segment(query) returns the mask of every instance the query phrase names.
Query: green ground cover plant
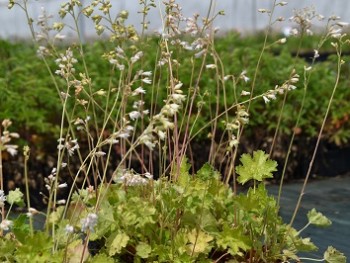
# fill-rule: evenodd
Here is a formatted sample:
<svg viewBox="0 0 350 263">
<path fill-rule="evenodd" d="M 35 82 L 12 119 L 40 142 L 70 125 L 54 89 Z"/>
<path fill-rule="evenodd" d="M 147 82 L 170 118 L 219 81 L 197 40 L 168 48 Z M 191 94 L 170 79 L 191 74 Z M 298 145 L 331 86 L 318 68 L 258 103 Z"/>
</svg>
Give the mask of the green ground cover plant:
<svg viewBox="0 0 350 263">
<path fill-rule="evenodd" d="M 321 138 L 325 136 L 335 117 L 345 118 L 346 110 L 334 113 L 330 110 L 333 103 L 342 103 L 347 96 L 343 48 L 348 48 L 349 41 L 343 29 L 348 25 L 335 16 L 324 18 L 311 8 L 296 10 L 291 20 L 296 27 L 293 32 L 298 36 L 296 54 L 292 56 L 284 37 L 269 38 L 274 23 L 283 22 L 282 18 L 274 18 L 274 8 L 282 8 L 287 2 L 272 1 L 273 10 L 259 9 L 260 14 L 269 16 L 269 23 L 260 43 L 253 39 L 251 46 L 237 34 L 231 34 L 220 40 L 215 38 L 213 22 L 224 11 L 214 12 L 212 1 L 206 17 L 195 16 L 186 18 L 182 15 L 180 6 L 173 0 L 161 3 L 139 0 L 143 28 L 140 33 L 127 23 L 128 12 L 124 10 L 114 15 L 112 2 L 103 0 L 92 1 L 85 6 L 78 0 L 69 1 L 61 5 L 59 13 L 62 21 L 51 21 L 51 16 L 44 11 L 38 18 L 32 18 L 27 8 L 28 0 L 9 0 L 9 8 L 20 8 L 26 16 L 36 52 L 37 60 L 30 53 L 32 49 L 26 45 L 20 53 L 15 50 L 23 45 L 3 42 L 1 53 L 5 75 L 1 79 L 3 116 L 0 145 L 1 218 L 0 231 L 1 261 L 6 262 L 300 262 L 308 261 L 346 262 L 345 255 L 330 246 L 324 253 L 323 258 L 302 258 L 299 253 L 317 250 L 311 239 L 302 237 L 302 231 L 310 225 L 325 227 L 332 223 L 314 208 L 307 215 L 309 223 L 301 230 L 294 229 L 293 224 L 302 200 Z M 316 139 L 315 147 L 298 201 L 289 223 L 284 223 L 279 215 L 279 198 L 268 195 L 264 184 L 277 170 L 277 163 L 271 159 L 280 135 L 290 136 L 289 148 L 285 156 L 280 183 L 280 194 L 293 140 L 301 132 Z M 19 129 L 33 143 L 32 134 L 53 134 L 55 141 L 41 143 L 54 144 L 57 158 L 43 181 L 45 189 L 41 194 L 47 208 L 42 212 L 31 206 L 31 181 L 28 172 L 32 145 L 22 147 L 24 190 L 5 188 L 3 165 L 18 153 Z M 242 142 L 247 138 L 253 138 L 258 126 L 272 133 L 268 152 L 255 149 L 240 155 Z M 311 31 L 313 19 L 325 20 L 325 30 L 309 44 L 314 43 L 310 62 L 300 58 L 301 45 Z M 97 33 L 106 41 L 82 44 L 78 22 L 80 16 L 92 18 Z M 195 163 L 191 142 L 195 140 L 206 140 L 208 152 L 206 163 L 199 169 L 192 169 Z M 147 36 L 148 13 L 151 8 L 159 9 L 163 26 L 158 36 Z M 322 63 L 316 63 L 323 45 L 333 49 L 334 55 Z M 77 37 L 71 44 L 60 44 L 67 30 L 74 31 Z M 45 217 L 42 229 L 33 228 L 37 213 Z M 22 207 L 26 212 L 13 219 L 9 216 L 15 207 Z M 18 94 L 25 94 L 24 105 L 18 105 Z M 338 143 L 346 142 L 347 136 L 345 131 Z M 66 17 L 72 18 L 73 24 L 65 25 Z M 35 113 L 28 112 L 28 107 L 35 107 Z M 238 185 L 248 185 L 245 192 Z M 337 129 L 343 131 L 343 124 L 338 124 Z M 31 65 L 21 62 L 31 59 Z"/>
<path fill-rule="evenodd" d="M 3 40 L 0 45 L 2 63 L 1 67 L 1 101 L 2 99 L 0 118 L 16 119 L 15 127 L 22 131 L 31 131 L 47 136 L 57 135 L 59 128 L 58 117 L 53 114 L 59 111 L 59 101 L 52 86 L 52 79 L 36 56 L 35 52 L 30 43 L 10 43 Z M 305 111 L 310 113 L 302 118 L 299 126 L 301 135 L 307 138 L 313 138 L 317 135 L 317 131 L 322 118 L 322 114 L 328 102 L 321 98 L 330 94 L 329 86 L 333 83 L 336 61 L 333 54 L 324 61 L 315 63 L 313 75 L 308 88 L 310 96 L 306 96 Z M 246 69 L 248 75 L 254 72 L 259 53 L 258 49 L 262 38 L 258 36 L 250 37 L 243 37 L 233 32 L 215 39 L 216 51 L 220 56 L 227 72 L 232 72 L 239 76 L 242 67 Z M 259 91 L 267 90 L 283 80 L 293 67 L 302 70 L 305 64 L 305 58 L 295 58 L 298 47 L 298 37 L 289 38 L 285 45 L 275 45 L 264 53 L 264 66 L 258 76 L 265 79 L 258 87 Z M 340 91 L 335 98 L 335 104 L 340 105 L 339 110 L 331 112 L 324 135 L 325 139 L 338 145 L 347 145 L 350 134 L 347 120 L 348 118 L 349 106 L 346 102 L 350 96 L 347 86 L 349 80 L 345 77 L 349 69 L 345 64 L 339 87 Z M 102 56 L 108 49 L 112 48 L 112 44 L 107 42 L 97 42 L 85 45 L 86 59 L 94 81 L 95 92 L 101 87 L 108 86 L 109 78 L 108 66 Z M 252 104 L 251 113 L 259 117 L 251 119 L 246 135 L 253 134 L 254 130 L 268 131 L 265 137 L 271 135 L 276 127 L 282 101 L 276 101 L 268 105 Z M 299 106 L 303 93 L 301 88 L 288 95 L 293 103 L 287 103 L 280 129 L 282 135 L 290 135 L 293 126 L 296 113 L 294 109 Z M 144 48 L 144 61 L 150 66 L 154 65 L 157 55 L 158 39 L 151 36 Z M 200 84 L 207 96 L 214 97 L 215 91 L 215 81 L 210 74 L 205 74 L 202 78 Z M 308 56 L 312 56 L 313 49 L 312 45 L 319 41 L 320 36 L 314 36 L 303 41 L 307 48 Z M 184 76 L 182 80 L 184 84 L 190 85 L 191 67 L 181 67 L 178 73 Z M 197 130 L 211 119 L 209 114 L 201 114 L 198 118 L 194 127 Z M 177 55 L 182 58 L 183 64 L 191 64 L 190 58 L 184 51 Z M 233 103 L 234 92 L 227 92 L 226 97 L 227 103 Z M 211 105 L 207 102 L 203 107 L 203 112 L 210 112 Z M 147 93 L 144 99 L 146 104 L 150 104 L 152 99 Z M 282 36 L 272 35 L 272 41 L 278 41 Z M 161 91 L 160 98 L 166 97 L 166 91 Z M 220 105 L 224 105 L 224 98 L 220 96 Z M 328 46 L 325 50 L 335 54 Z M 232 86 L 227 83 L 228 89 L 232 91 Z M 329 39 L 324 45 L 329 45 L 331 41 Z M 33 108 L 39 108 L 34 111 L 27 111 Z M 265 122 L 266 118 L 274 121 Z M 117 80 L 119 72 L 115 72 Z M 236 92 L 238 93 L 242 90 L 243 86 Z M 222 124 L 221 130 L 225 129 Z M 201 138 L 205 137 L 203 132 Z M 53 62 L 49 61 L 53 67 Z"/>
</svg>

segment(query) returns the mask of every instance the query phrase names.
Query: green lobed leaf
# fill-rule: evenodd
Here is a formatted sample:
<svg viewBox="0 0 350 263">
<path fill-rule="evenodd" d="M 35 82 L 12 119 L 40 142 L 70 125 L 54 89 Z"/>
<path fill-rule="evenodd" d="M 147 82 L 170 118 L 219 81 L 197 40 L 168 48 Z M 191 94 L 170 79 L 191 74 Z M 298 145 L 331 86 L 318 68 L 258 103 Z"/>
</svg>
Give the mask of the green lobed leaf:
<svg viewBox="0 0 350 263">
<path fill-rule="evenodd" d="M 328 263 L 346 263 L 347 259 L 345 255 L 333 247 L 331 246 L 329 246 L 325 252 L 324 255 L 324 260 Z"/>
<path fill-rule="evenodd" d="M 321 213 L 316 211 L 316 210 L 314 207 L 312 210 L 308 212 L 307 216 L 310 224 L 312 224 L 319 227 L 327 227 L 331 225 L 332 224 L 331 220 L 330 220 L 325 216 Z"/>
<path fill-rule="evenodd" d="M 19 188 L 17 188 L 14 190 L 9 191 L 9 193 L 7 197 L 7 202 L 11 205 L 15 204 L 20 206 L 24 206 L 23 195 Z"/>
<path fill-rule="evenodd" d="M 240 159 L 242 165 L 236 166 L 236 171 L 239 176 L 237 179 L 239 183 L 244 184 L 249 180 L 253 180 L 262 181 L 267 178 L 273 178 L 272 172 L 277 171 L 277 162 L 273 160 L 269 160 L 269 155 L 264 153 L 264 151 L 260 150 L 254 152 L 252 157 L 248 154 L 243 154 Z"/>
<path fill-rule="evenodd" d="M 123 248 L 127 246 L 129 239 L 130 239 L 128 235 L 124 233 L 118 233 L 113 240 L 110 246 L 109 245 L 109 250 L 108 252 L 109 256 L 113 256 L 118 253 L 120 253 Z"/>
<path fill-rule="evenodd" d="M 116 261 L 110 257 L 105 254 L 99 253 L 101 254 L 99 254 L 95 256 L 87 262 L 92 263 L 114 263 L 119 261 Z"/>
<path fill-rule="evenodd" d="M 136 254 L 142 258 L 148 258 L 150 254 L 152 251 L 152 247 L 148 244 L 144 242 L 140 242 L 136 247 Z"/>
<path fill-rule="evenodd" d="M 187 236 L 190 244 L 188 244 L 188 254 L 193 255 L 191 254 L 197 255 L 195 254 L 203 253 L 211 250 L 211 245 L 208 243 L 213 240 L 212 236 L 200 230 L 193 229 Z"/>
</svg>

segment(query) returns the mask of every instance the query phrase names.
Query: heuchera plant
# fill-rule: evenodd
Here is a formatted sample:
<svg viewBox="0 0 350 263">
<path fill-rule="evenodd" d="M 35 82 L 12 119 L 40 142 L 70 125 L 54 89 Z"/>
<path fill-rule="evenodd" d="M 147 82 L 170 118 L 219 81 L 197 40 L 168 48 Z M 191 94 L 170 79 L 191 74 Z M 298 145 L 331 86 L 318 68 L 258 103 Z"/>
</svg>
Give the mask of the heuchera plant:
<svg viewBox="0 0 350 263">
<path fill-rule="evenodd" d="M 299 231 L 284 223 L 278 213 L 279 209 L 275 197 L 269 195 L 263 183 L 256 184 L 245 193 L 234 195 L 231 189 L 220 180 L 220 174 L 209 165 L 205 165 L 193 176 L 188 173 L 190 166 L 184 159 L 181 165 L 181 174 L 177 182 L 172 182 L 165 177 L 158 180 L 149 179 L 132 185 L 127 181 L 119 181 L 108 189 L 102 184 L 99 189 L 104 197 L 100 205 L 98 216 L 92 212 L 96 204 L 96 196 L 93 190 L 88 191 L 84 190 L 74 196 L 70 208 L 75 212 L 62 219 L 63 208 L 51 213 L 50 222 L 55 223 L 56 232 L 59 237 L 59 243 L 54 243 L 50 236 L 42 231 L 31 232 L 23 214 L 14 220 L 11 228 L 1 240 L 0 246 L 2 253 L 0 257 L 3 262 L 60 262 L 64 258 L 70 263 L 73 258 L 88 262 L 221 262 L 249 262 L 285 262 L 300 261 L 299 253 L 317 250 L 316 246 L 307 238 L 302 238 Z M 268 159 L 268 155 L 261 151 L 257 151 L 251 156 L 245 153 L 241 158 L 242 165 L 237 166 L 238 180 L 242 183 L 252 180 L 259 182 L 272 176 L 272 171 L 276 170 L 276 162 Z M 305 227 L 311 224 L 321 227 L 329 226 L 332 222 L 314 209 L 307 214 L 309 222 Z M 322 258 L 326 262 L 346 262 L 344 255 L 330 246 Z M 20 202 L 21 197 L 16 189 L 8 195 L 7 202 Z M 88 238 L 89 246 L 84 248 L 83 243 Z M 52 254 L 50 248 L 56 246 L 56 252 Z"/>
</svg>

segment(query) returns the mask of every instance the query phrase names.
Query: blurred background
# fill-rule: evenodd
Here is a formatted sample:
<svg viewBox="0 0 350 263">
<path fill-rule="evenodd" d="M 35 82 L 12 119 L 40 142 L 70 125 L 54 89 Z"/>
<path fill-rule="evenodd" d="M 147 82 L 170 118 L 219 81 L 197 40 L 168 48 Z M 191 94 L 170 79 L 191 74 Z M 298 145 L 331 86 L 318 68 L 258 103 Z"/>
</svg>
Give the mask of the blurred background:
<svg viewBox="0 0 350 263">
<path fill-rule="evenodd" d="M 272 9 L 273 0 L 213 0 L 215 13 L 223 9 L 226 15 L 218 17 L 215 21 L 215 26 L 220 28 L 221 32 L 225 32 L 233 29 L 245 32 L 251 32 L 264 29 L 268 23 L 268 15 L 257 12 L 257 9 L 262 8 Z M 327 17 L 331 15 L 335 15 L 340 16 L 343 21 L 350 21 L 350 2 L 346 0 L 290 0 L 286 6 L 281 7 L 277 7 L 274 13 L 274 19 L 280 16 L 285 17 L 286 21 L 275 25 L 275 30 L 287 30 L 288 18 L 293 15 L 293 10 L 309 6 L 315 6 L 316 12 Z M 12 10 L 8 10 L 8 0 L 0 0 L 0 38 L 13 40 L 31 37 L 28 31 L 24 14 L 17 5 Z M 31 16 L 35 21 L 41 12 L 43 6 L 47 13 L 54 16 L 52 22 L 57 22 L 61 20 L 57 15 L 61 3 L 65 2 L 61 0 L 30 0 L 28 4 Z M 117 13 L 122 10 L 128 10 L 130 13 L 127 23 L 135 25 L 139 30 L 141 27 L 140 22 L 142 17 L 139 12 L 140 9 L 139 0 L 118 0 L 113 3 L 114 9 Z M 176 0 L 182 6 L 184 15 L 189 17 L 196 13 L 200 13 L 201 17 L 205 17 L 211 2 L 210 0 Z M 162 28 L 159 9 L 152 8 L 148 18 L 150 23 L 149 32 L 159 31 Z M 93 24 L 81 15 L 79 22 L 85 38 L 95 37 L 95 30 Z M 86 0 L 82 0 L 83 5 L 87 4 L 91 1 Z"/>
</svg>

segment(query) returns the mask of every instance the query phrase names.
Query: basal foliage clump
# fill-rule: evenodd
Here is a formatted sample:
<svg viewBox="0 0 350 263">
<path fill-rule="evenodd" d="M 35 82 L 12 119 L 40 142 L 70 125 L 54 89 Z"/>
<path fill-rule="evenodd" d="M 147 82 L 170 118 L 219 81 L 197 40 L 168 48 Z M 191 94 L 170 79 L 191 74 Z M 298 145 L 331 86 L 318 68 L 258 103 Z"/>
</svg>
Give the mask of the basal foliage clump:
<svg viewBox="0 0 350 263">
<path fill-rule="evenodd" d="M 46 212 L 39 211 L 30 205 L 30 180 L 27 169 L 30 158 L 30 146 L 23 149 L 24 160 L 25 202 L 20 189 L 4 191 L 3 154 L 16 155 L 19 147 L 12 142 L 20 136 L 11 131 L 11 120 L 2 121 L 0 147 L 0 203 L 1 207 L 0 260 L 7 262 L 294 262 L 310 259 L 300 257 L 299 252 L 308 252 L 318 249 L 308 238 L 302 238 L 301 233 L 308 225 L 327 226 L 331 223 L 325 216 L 315 210 L 308 212 L 309 223 L 299 231 L 293 228 L 293 222 L 298 211 L 341 74 L 343 46 L 350 44 L 342 30 L 345 25 L 336 15 L 328 18 L 324 32 L 315 49 L 311 64 L 298 67 L 290 64 L 273 86 L 263 86 L 263 62 L 270 59 L 264 55 L 271 47 L 285 43 L 286 39 L 282 38 L 269 44 L 268 39 L 272 24 L 284 21 L 273 17 L 274 9 L 283 7 L 288 3 L 273 1 L 273 10 L 259 9 L 260 13 L 270 18 L 261 50 L 246 55 L 257 58 L 255 66 L 248 71 L 228 72 L 215 46 L 213 20 L 225 12 L 214 12 L 212 1 L 207 16 L 202 18 L 198 14 L 186 19 L 175 0 L 156 4 L 153 0 L 140 0 L 141 33 L 128 23 L 129 12 L 123 10 L 115 14 L 109 0 L 95 0 L 83 5 L 82 1 L 74 0 L 62 4 L 59 11 L 60 21 L 51 23 L 51 16 L 44 11 L 35 21 L 28 11 L 28 0 L 9 0 L 9 8 L 21 8 L 26 16 L 38 57 L 49 74 L 61 108 L 57 142 L 57 158 L 43 181 L 44 190 L 41 194 L 46 206 Z M 324 43 L 331 39 L 337 57 L 334 88 L 328 102 L 309 169 L 290 223 L 285 224 L 279 214 L 279 199 L 269 195 L 264 183 L 277 169 L 277 163 L 271 159 L 289 94 L 302 87 L 303 98 L 299 106 L 290 143 L 291 147 L 304 112 L 305 101 L 315 62 Z M 237 160 L 244 131 L 252 120 L 262 121 L 259 111 L 254 112 L 254 103 L 267 107 L 279 98 L 283 98 L 269 154 L 261 150 L 241 155 L 239 166 Z M 86 52 L 95 52 L 83 45 L 78 22 L 81 15 L 91 19 L 98 35 L 106 38 L 109 42 L 102 56 L 108 81 L 98 83 L 95 69 L 100 66 L 96 61 L 88 59 Z M 157 36 L 157 54 L 151 64 L 145 57 L 147 43 L 148 13 L 153 8 L 158 8 L 162 22 L 161 32 Z M 292 19 L 298 26 L 292 34 L 300 34 L 300 42 L 311 30 L 311 19 L 324 19 L 311 8 L 296 12 Z M 193 156 L 191 143 L 194 139 L 208 137 L 208 145 L 202 149 L 209 149 L 207 164 L 197 171 L 192 167 L 197 156 Z M 320 261 L 344 263 L 346 259 L 342 253 L 330 246 Z M 77 33 L 76 43 L 58 50 L 57 42 L 65 38 L 65 29 Z M 26 214 L 10 217 L 14 206 L 24 207 Z M 40 228 L 35 228 L 34 220 L 40 214 L 45 219 Z M 236 185 L 252 182 L 253 186 L 246 191 Z M 285 158 L 280 189 L 288 160 L 290 148 Z M 74 25 L 65 25 L 66 17 L 72 19 Z M 210 118 L 199 121 L 204 111 Z M 191 72 L 180 71 L 187 66 Z M 211 88 L 202 87 L 206 81 Z"/>
<path fill-rule="evenodd" d="M 218 172 L 208 164 L 204 166 L 193 176 L 188 171 L 190 166 L 185 159 L 181 165 L 181 173 L 178 182 L 172 182 L 165 178 L 157 180 L 149 179 L 146 183 L 129 186 L 126 181 L 113 184 L 109 187 L 102 185 L 97 190 L 105 197 L 99 206 L 98 221 L 87 231 L 84 227 L 85 221 L 97 205 L 96 193 L 81 191 L 72 198 L 71 209 L 76 210 L 70 217 L 62 219 L 63 207 L 50 215 L 49 227 L 55 227 L 60 241 L 55 244 L 50 235 L 40 231 L 30 234 L 30 229 L 23 215 L 14 220 L 10 231 L 1 239 L 2 260 L 8 262 L 62 262 L 62 258 L 68 261 L 80 259 L 82 249 L 82 240 L 89 238 L 89 248 L 82 260 L 88 262 L 222 262 L 247 262 L 253 258 L 253 262 L 276 262 L 293 260 L 299 260 L 297 253 L 314 251 L 318 248 L 307 238 L 302 238 L 299 231 L 284 223 L 278 213 L 278 207 L 275 197 L 269 195 L 263 183 L 237 195 L 233 193 L 231 188 L 223 183 Z M 330 225 L 330 221 L 314 209 L 308 213 L 309 224 L 322 227 Z M 330 247 L 325 254 L 325 262 L 345 262 L 342 254 Z M 261 164 L 274 170 L 274 161 L 264 159 Z M 256 172 L 266 173 L 266 169 L 256 170 Z M 55 253 L 51 251 L 53 244 L 56 248 Z M 240 169 L 250 169 L 243 164 Z M 8 203 L 14 194 L 10 192 Z M 239 176 L 248 176 L 245 171 Z M 256 156 L 265 153 L 257 152 Z M 78 234 L 85 231 L 86 235 Z M 72 227 L 67 232 L 68 225 Z"/>
</svg>

